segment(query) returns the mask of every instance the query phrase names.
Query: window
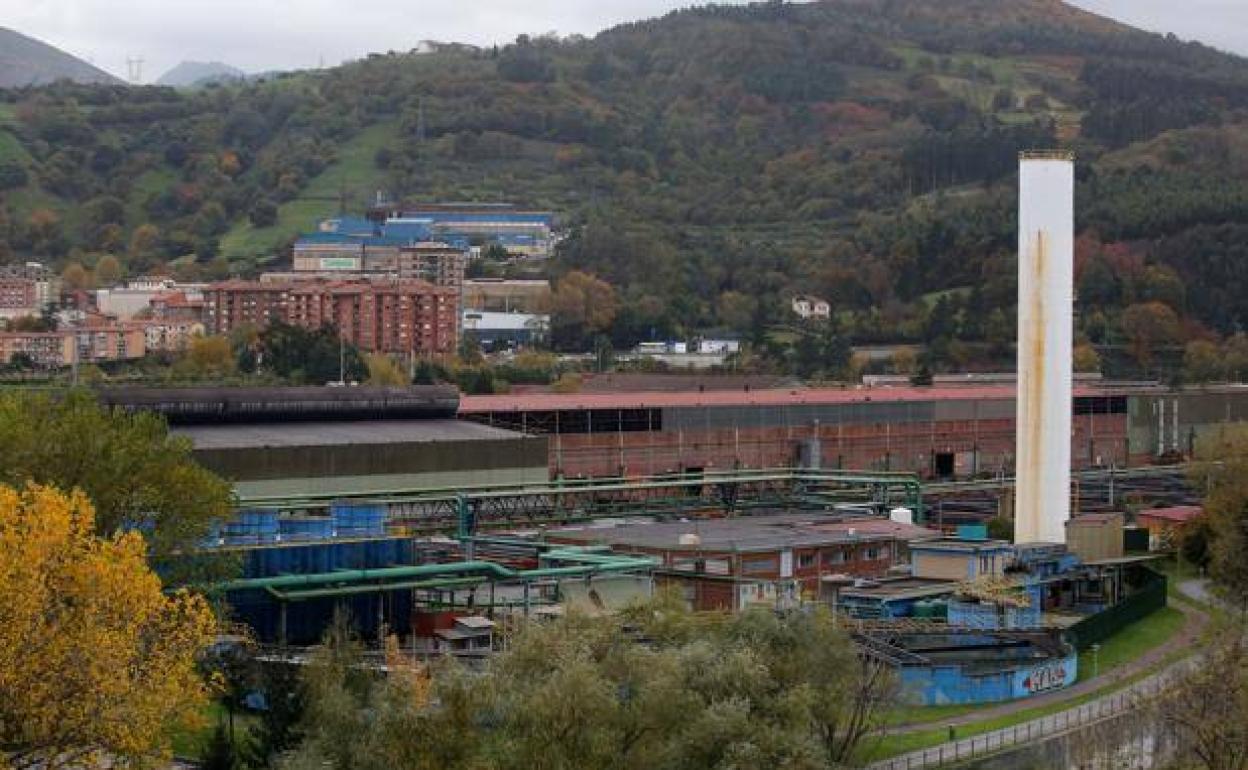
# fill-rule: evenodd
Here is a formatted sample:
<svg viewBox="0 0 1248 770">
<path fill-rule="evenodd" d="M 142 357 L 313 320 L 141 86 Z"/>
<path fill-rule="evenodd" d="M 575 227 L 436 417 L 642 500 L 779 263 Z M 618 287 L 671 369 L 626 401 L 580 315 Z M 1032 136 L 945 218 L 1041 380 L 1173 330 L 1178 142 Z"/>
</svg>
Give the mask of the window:
<svg viewBox="0 0 1248 770">
<path fill-rule="evenodd" d="M 823 553 L 823 561 L 824 565 L 837 565 L 845 563 L 846 559 L 846 555 L 844 551 L 838 550 L 825 550 Z"/>
<path fill-rule="evenodd" d="M 880 558 L 880 549 L 873 547 L 866 549 L 865 556 L 865 560 L 876 560 Z"/>
<path fill-rule="evenodd" d="M 799 555 L 798 562 L 799 568 L 807 569 L 815 567 L 816 559 L 816 554 L 812 552 L 813 553 L 804 553 Z"/>
<path fill-rule="evenodd" d="M 743 574 L 768 574 L 775 573 L 779 570 L 778 560 L 775 558 L 755 558 L 751 559 L 743 559 L 741 565 L 741 570 Z"/>
</svg>

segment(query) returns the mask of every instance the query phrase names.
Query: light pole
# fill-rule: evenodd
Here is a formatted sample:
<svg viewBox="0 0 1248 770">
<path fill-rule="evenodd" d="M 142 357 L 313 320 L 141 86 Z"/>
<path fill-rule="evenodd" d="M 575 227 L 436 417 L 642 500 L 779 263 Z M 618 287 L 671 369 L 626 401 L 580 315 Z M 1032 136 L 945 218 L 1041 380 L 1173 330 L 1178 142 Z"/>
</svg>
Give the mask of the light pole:
<svg viewBox="0 0 1248 770">
<path fill-rule="evenodd" d="M 1093 678 L 1099 677 L 1099 657 L 1100 643 L 1095 643 L 1091 645 L 1091 649 L 1093 656 Z"/>
</svg>

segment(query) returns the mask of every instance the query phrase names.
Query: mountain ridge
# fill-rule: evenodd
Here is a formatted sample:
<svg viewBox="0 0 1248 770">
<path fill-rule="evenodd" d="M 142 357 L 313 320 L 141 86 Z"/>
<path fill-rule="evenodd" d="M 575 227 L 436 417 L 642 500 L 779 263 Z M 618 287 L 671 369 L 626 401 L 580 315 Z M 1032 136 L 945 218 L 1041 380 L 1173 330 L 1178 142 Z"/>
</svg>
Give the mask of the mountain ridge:
<svg viewBox="0 0 1248 770">
<path fill-rule="evenodd" d="M 123 81 L 95 66 L 49 44 L 6 27 L 0 27 L 0 88 L 11 88 L 46 85 L 61 79 L 66 79 L 80 83 L 119 84 Z"/>
<path fill-rule="evenodd" d="M 165 72 L 155 81 L 155 86 L 188 87 L 226 80 L 243 80 L 248 76 L 243 70 L 219 61 L 202 61 L 184 60 Z"/>
<path fill-rule="evenodd" d="M 55 107 L 12 96 L 23 119 L 8 132 L 26 155 L 26 178 L 7 192 L 9 231 L 0 235 L 16 255 L 41 254 L 88 261 L 101 249 L 121 253 L 133 273 L 177 257 L 185 274 L 215 275 L 281 262 L 294 235 L 340 207 L 363 209 L 378 189 L 420 200 L 509 200 L 561 211 L 573 226 L 552 271 L 585 270 L 610 281 L 621 294 L 621 313 L 610 333 L 618 342 L 725 327 L 764 342 L 763 330 L 785 323 L 783 297 L 799 290 L 832 299 L 855 340 L 866 342 L 950 337 L 981 342 L 1008 321 L 1013 294 L 1013 188 L 1018 150 L 1059 144 L 1079 151 L 1080 272 L 1081 334 L 1119 345 L 1126 309 L 1156 300 L 1171 308 L 1190 332 L 1230 333 L 1248 320 L 1248 285 L 1230 269 L 1248 204 L 1241 150 L 1248 133 L 1248 59 L 1132 28 L 1051 0 L 827 0 L 821 3 L 702 7 L 614 27 L 593 38 L 524 37 L 494 50 L 448 45 L 429 52 L 380 54 L 328 70 L 285 74 L 207 91 L 51 87 L 38 93 Z M 56 236 L 49 239 L 30 219 L 41 206 L 63 218 Z"/>
</svg>

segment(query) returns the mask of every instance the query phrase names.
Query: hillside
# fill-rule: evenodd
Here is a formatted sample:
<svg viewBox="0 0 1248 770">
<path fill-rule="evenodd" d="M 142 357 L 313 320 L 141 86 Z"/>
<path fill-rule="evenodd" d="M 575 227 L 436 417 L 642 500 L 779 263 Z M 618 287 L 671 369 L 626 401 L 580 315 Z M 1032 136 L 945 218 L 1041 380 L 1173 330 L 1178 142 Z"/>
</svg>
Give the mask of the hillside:
<svg viewBox="0 0 1248 770">
<path fill-rule="evenodd" d="M 378 189 L 417 199 L 506 200 L 558 209 L 574 227 L 553 269 L 585 269 L 610 281 L 623 296 L 611 333 L 618 343 L 706 329 L 739 331 L 764 347 L 787 320 L 784 298 L 803 290 L 835 301 L 842 331 L 856 342 L 927 341 L 940 363 L 957 366 L 980 357 L 1002 356 L 1012 335 L 1015 157 L 1020 149 L 1064 144 L 1078 151 L 1080 333 L 1111 349 L 1150 334 L 1161 344 L 1233 332 L 1248 323 L 1248 281 L 1237 268 L 1248 240 L 1248 172 L 1242 158 L 1248 131 L 1248 62 L 1206 47 L 1132 29 L 1052 0 L 828 0 L 811 4 L 707 7 L 617 27 L 590 39 L 523 38 L 499 50 L 443 45 L 424 53 L 375 55 L 343 67 L 197 91 L 62 86 L 12 95 L 0 108 L 0 175 L 9 221 L 0 234 L 15 256 L 42 255 L 90 261 L 101 251 L 120 253 L 134 272 L 175 257 L 183 273 L 223 274 L 277 261 L 296 232 L 340 207 L 362 208 Z"/>
<path fill-rule="evenodd" d="M 63 79 L 79 83 L 121 83 L 119 79 L 88 63 L 40 41 L 0 26 L 0 88 L 13 88 L 44 85 Z"/>
<path fill-rule="evenodd" d="M 217 82 L 245 79 L 247 74 L 236 67 L 220 62 L 182 61 L 161 75 L 156 82 L 157 86 L 188 87 L 206 84 L 210 82 Z"/>
</svg>

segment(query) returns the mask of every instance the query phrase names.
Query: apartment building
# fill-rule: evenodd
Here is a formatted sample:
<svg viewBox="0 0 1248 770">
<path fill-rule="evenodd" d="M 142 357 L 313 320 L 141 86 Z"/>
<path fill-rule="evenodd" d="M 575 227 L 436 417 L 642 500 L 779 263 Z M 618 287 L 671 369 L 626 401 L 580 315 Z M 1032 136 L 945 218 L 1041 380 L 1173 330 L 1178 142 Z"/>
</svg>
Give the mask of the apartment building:
<svg viewBox="0 0 1248 770">
<path fill-rule="evenodd" d="M 205 292 L 207 330 L 211 333 L 224 334 L 246 322 L 262 328 L 277 320 L 312 329 L 330 324 L 339 330 L 343 338 L 366 351 L 405 355 L 439 355 L 453 353 L 458 343 L 458 289 L 416 280 L 318 280 L 260 282 L 232 281 L 214 285 Z"/>
</svg>

